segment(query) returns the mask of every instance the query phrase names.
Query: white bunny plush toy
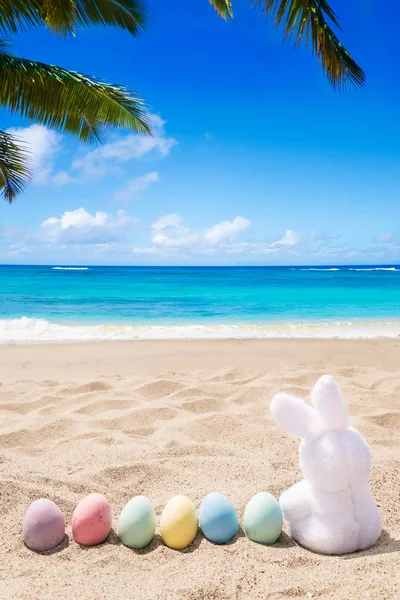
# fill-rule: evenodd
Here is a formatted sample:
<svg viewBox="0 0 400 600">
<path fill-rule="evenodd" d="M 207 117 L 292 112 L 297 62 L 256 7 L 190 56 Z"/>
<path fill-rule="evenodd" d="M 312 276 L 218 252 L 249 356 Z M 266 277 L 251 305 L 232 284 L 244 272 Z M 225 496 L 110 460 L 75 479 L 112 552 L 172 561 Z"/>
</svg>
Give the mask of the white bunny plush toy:
<svg viewBox="0 0 400 600">
<path fill-rule="evenodd" d="M 270 409 L 273 419 L 288 434 L 302 439 L 299 449 L 299 463 L 305 479 L 290 488 L 282 494 L 279 501 L 291 536 L 301 544 L 316 552 L 327 554 L 344 554 L 368 548 L 377 541 L 381 533 L 381 518 L 370 491 L 369 482 L 371 467 L 371 453 L 368 444 L 358 432 L 349 426 L 349 417 L 341 396 L 340 388 L 332 377 L 325 375 L 318 380 L 312 392 L 312 406 L 297 397 L 282 392 L 273 398 Z"/>
</svg>

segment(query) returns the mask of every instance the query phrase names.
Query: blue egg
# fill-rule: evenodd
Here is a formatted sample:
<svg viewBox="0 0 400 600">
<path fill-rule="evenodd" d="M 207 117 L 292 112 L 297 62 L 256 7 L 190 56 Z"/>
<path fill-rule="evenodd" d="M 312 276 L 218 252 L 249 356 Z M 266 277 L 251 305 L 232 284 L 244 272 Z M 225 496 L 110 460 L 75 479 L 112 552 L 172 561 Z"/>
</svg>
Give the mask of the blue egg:
<svg viewBox="0 0 400 600">
<path fill-rule="evenodd" d="M 214 492 L 207 495 L 204 499 L 199 510 L 199 524 L 203 534 L 210 541 L 217 544 L 224 544 L 228 542 L 237 534 L 239 527 L 237 512 L 231 501 L 225 495 Z"/>
</svg>

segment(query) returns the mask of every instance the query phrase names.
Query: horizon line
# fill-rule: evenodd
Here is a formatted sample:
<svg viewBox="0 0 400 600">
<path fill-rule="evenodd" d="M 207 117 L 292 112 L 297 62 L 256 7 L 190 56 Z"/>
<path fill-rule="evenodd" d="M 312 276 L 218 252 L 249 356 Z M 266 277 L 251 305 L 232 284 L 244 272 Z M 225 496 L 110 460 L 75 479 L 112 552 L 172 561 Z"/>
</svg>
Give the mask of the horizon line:
<svg viewBox="0 0 400 600">
<path fill-rule="evenodd" d="M 400 263 L 335 263 L 323 264 L 311 263 L 303 264 L 269 265 L 244 264 L 240 265 L 206 265 L 173 264 L 167 265 L 163 264 L 157 265 L 158 264 L 145 265 L 141 264 L 137 265 L 121 264 L 99 264 L 81 263 L 77 264 L 71 263 L 32 263 L 28 264 L 18 263 L 0 263 L 0 267 L 75 267 L 98 268 L 110 267 L 119 268 L 266 268 L 277 269 L 281 268 L 285 269 L 310 268 L 322 268 L 326 269 L 331 268 L 368 267 L 400 267 Z"/>
</svg>

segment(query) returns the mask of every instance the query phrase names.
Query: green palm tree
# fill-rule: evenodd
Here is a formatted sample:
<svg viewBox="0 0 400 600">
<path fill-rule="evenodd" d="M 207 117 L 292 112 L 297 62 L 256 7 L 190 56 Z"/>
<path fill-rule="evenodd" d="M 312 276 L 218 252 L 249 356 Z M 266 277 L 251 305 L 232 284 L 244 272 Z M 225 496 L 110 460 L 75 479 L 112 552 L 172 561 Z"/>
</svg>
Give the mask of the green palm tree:
<svg viewBox="0 0 400 600">
<path fill-rule="evenodd" d="M 140 133 L 150 133 L 149 121 L 143 101 L 122 86 L 105 84 L 87 76 L 58 67 L 15 57 L 9 53 L 7 43 L 0 37 L 0 107 L 50 127 L 72 133 L 85 142 L 102 141 L 109 127 L 129 128 Z M 44 25 L 57 34 L 63 36 L 73 34 L 78 27 L 101 24 L 119 27 L 136 36 L 146 29 L 146 13 L 144 0 L 0 0 L 0 36 L 9 33 L 15 34 L 24 29 Z M 285 38 L 292 38 L 296 46 L 310 44 L 330 82 L 334 88 L 344 88 L 348 85 L 362 86 L 366 79 L 363 71 L 340 42 L 330 25 L 340 29 L 337 17 L 326 0 L 247 0 L 250 5 L 260 8 L 266 17 L 272 18 L 276 26 L 281 27 Z M 22 191 L 30 178 L 28 149 L 14 136 L 0 129 L 0 192 L 9 203 L 13 202 L 17 194 Z M 232 0 L 209 0 L 222 18 L 233 19 Z"/>
<path fill-rule="evenodd" d="M 359 87 L 365 84 L 365 75 L 362 69 L 340 42 L 330 25 L 332 25 L 340 30 L 338 19 L 327 0 L 247 0 L 249 4 L 259 8 L 267 18 L 271 18 L 276 26 L 282 28 L 285 39 L 292 39 L 297 47 L 303 43 L 307 46 L 311 45 L 312 51 L 318 58 L 329 81 L 334 88 L 344 88 L 350 84 Z M 221 17 L 227 20 L 233 18 L 233 9 L 231 0 L 209 0 Z"/>
<path fill-rule="evenodd" d="M 142 134 L 150 133 L 149 121 L 144 102 L 136 95 L 121 86 L 105 84 L 85 75 L 58 67 L 13 56 L 9 51 L 7 42 L 0 37 L 0 107 L 41 124 L 62 131 L 70 132 L 85 142 L 103 141 L 109 127 L 128 128 Z M 11 0 L 0 0 L 0 34 L 17 33 L 22 29 L 45 25 L 52 31 L 63 36 L 73 33 L 78 26 L 97 24 L 117 26 L 137 36 L 145 27 L 145 12 L 141 0 Z M 0 129 L 0 192 L 10 204 L 30 180 L 29 149 L 13 135 Z"/>
</svg>

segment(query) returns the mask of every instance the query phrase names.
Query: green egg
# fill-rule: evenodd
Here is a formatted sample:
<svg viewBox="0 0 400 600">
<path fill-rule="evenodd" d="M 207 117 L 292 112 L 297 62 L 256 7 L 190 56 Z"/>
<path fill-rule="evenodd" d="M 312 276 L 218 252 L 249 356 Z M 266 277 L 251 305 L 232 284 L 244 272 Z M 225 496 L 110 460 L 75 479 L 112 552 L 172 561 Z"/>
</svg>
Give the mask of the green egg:
<svg viewBox="0 0 400 600">
<path fill-rule="evenodd" d="M 144 496 L 136 496 L 127 503 L 120 514 L 117 533 L 119 538 L 124 545 L 131 548 L 138 549 L 146 547 L 152 540 L 155 534 L 156 526 L 156 517 L 153 504 Z"/>
<path fill-rule="evenodd" d="M 247 537 L 252 541 L 263 544 L 271 544 L 275 543 L 281 534 L 283 521 L 282 511 L 278 502 L 272 495 L 266 492 L 261 492 L 254 496 L 247 505 L 245 510 L 243 524 Z"/>
</svg>

